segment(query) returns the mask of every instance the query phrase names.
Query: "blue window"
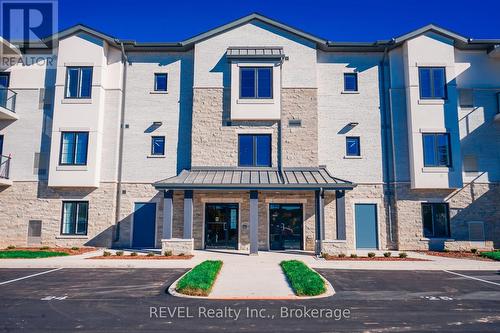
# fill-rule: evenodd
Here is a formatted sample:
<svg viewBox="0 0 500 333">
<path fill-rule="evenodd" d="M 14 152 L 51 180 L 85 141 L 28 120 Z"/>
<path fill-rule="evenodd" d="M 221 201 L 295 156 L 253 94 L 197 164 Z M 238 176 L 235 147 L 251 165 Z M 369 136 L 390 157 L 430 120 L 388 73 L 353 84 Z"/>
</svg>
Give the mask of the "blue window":
<svg viewBox="0 0 500 333">
<path fill-rule="evenodd" d="M 272 86 L 273 82 L 272 75 L 272 67 L 245 67 L 240 69 L 240 98 L 258 98 L 262 99 L 267 98 L 273 98 L 273 91 Z"/>
<path fill-rule="evenodd" d="M 271 167 L 271 135 L 263 134 L 264 135 L 244 134 L 240 134 L 239 137 L 239 166 L 264 167 Z"/>
<path fill-rule="evenodd" d="M 92 78 L 92 67 L 67 67 L 67 73 L 65 95 L 66 98 L 91 98 Z"/>
<path fill-rule="evenodd" d="M 450 227 L 449 208 L 448 204 L 444 203 L 422 203 L 422 211 L 423 229 L 424 237 L 432 238 L 434 237 L 439 238 L 450 237 Z"/>
<path fill-rule="evenodd" d="M 448 133 L 427 133 L 423 135 L 424 164 L 425 167 L 451 167 L 450 144 L 450 139 Z"/>
<path fill-rule="evenodd" d="M 61 230 L 61 234 L 66 235 L 87 235 L 88 217 L 88 202 L 84 201 L 64 201 L 63 204 L 62 221 Z"/>
<path fill-rule="evenodd" d="M 167 73 L 156 73 L 155 76 L 155 83 L 154 90 L 157 91 L 167 91 L 167 87 L 168 75 Z"/>
<path fill-rule="evenodd" d="M 360 156 L 360 138 L 358 137 L 346 137 L 346 155 L 349 156 Z"/>
<path fill-rule="evenodd" d="M 151 146 L 151 154 L 154 155 L 165 155 L 165 137 L 163 136 L 154 136 L 152 137 Z"/>
<path fill-rule="evenodd" d="M 88 138 L 88 132 L 62 132 L 61 137 L 61 141 L 60 156 L 59 161 L 60 165 L 87 165 Z"/>
<path fill-rule="evenodd" d="M 446 99 L 446 84 L 445 67 L 419 67 L 419 75 L 420 97 L 422 99 Z"/>
<path fill-rule="evenodd" d="M 344 73 L 344 91 L 352 91 L 357 92 L 358 90 L 358 78 L 357 73 Z"/>
</svg>

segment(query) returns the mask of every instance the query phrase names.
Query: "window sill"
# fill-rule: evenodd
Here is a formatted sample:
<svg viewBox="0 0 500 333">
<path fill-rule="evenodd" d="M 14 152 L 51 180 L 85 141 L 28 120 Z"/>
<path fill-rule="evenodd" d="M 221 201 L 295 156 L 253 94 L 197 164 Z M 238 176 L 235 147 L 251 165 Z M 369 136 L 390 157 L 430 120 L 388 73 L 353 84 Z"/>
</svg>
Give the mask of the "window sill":
<svg viewBox="0 0 500 333">
<path fill-rule="evenodd" d="M 168 94 L 168 91 L 150 91 L 149 94 L 157 94 L 161 95 Z"/>
<path fill-rule="evenodd" d="M 162 158 L 166 158 L 166 155 L 147 155 L 147 158 L 154 158 L 152 159 L 156 158 L 160 158 L 160 159 Z"/>
<path fill-rule="evenodd" d="M 352 156 L 346 155 L 342 158 L 347 159 L 361 159 L 364 157 L 362 156 Z"/>
<path fill-rule="evenodd" d="M 423 173 L 445 173 L 452 172 L 453 170 L 453 168 L 447 167 L 423 167 L 422 170 Z"/>
<path fill-rule="evenodd" d="M 88 171 L 88 166 L 86 165 L 80 166 L 82 165 L 60 165 L 56 167 L 57 172 L 58 171 Z"/>
<path fill-rule="evenodd" d="M 60 102 L 63 104 L 92 104 L 92 98 L 80 98 L 82 99 L 74 98 L 65 98 Z"/>
<path fill-rule="evenodd" d="M 445 237 L 422 237 L 418 240 L 423 241 L 434 241 L 432 240 L 439 241 L 455 241 L 455 239 L 453 239 Z"/>
<path fill-rule="evenodd" d="M 237 99 L 236 102 L 238 104 L 273 104 L 275 103 L 274 99 Z"/>
<path fill-rule="evenodd" d="M 446 100 L 442 99 L 419 99 L 418 102 L 418 104 L 423 105 L 444 105 L 446 102 Z"/>
<path fill-rule="evenodd" d="M 88 235 L 59 235 L 54 238 L 58 239 L 87 239 L 89 238 Z"/>
<path fill-rule="evenodd" d="M 360 92 L 358 91 L 341 91 L 341 94 L 360 94 Z"/>
</svg>

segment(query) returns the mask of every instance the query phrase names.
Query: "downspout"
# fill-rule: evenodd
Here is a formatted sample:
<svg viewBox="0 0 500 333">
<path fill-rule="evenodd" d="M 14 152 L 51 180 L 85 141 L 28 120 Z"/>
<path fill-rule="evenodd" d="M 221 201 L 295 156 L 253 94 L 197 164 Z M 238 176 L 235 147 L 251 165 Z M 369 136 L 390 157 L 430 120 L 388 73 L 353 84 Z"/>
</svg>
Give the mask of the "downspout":
<svg viewBox="0 0 500 333">
<path fill-rule="evenodd" d="M 282 134 L 282 130 L 283 122 L 282 124 L 283 106 L 282 108 L 283 100 L 282 86 L 283 80 L 283 75 L 282 66 L 286 57 L 283 54 L 280 59 L 279 65 L 280 69 L 280 117 L 278 121 L 278 134 L 277 143 L 278 147 L 277 158 L 278 170 L 278 174 L 282 181 L 284 181 L 283 170 L 283 163 Z"/>
<path fill-rule="evenodd" d="M 119 123 L 120 123 L 119 143 L 118 152 L 117 179 L 116 211 L 115 212 L 115 236 L 114 240 L 115 242 L 119 241 L 120 235 L 120 223 L 119 225 L 120 217 L 121 206 L 122 186 L 122 178 L 123 152 L 124 130 L 126 92 L 127 67 L 128 59 L 126 54 L 124 48 L 123 42 L 118 42 L 120 43 L 122 58 L 123 65 L 122 86 L 121 110 Z"/>
</svg>

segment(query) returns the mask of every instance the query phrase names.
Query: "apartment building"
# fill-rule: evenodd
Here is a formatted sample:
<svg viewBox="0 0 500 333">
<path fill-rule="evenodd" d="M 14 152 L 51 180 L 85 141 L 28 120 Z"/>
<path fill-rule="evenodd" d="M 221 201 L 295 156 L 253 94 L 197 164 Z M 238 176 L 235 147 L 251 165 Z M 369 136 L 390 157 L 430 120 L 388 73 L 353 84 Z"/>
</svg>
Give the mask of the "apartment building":
<svg viewBox="0 0 500 333">
<path fill-rule="evenodd" d="M 349 253 L 361 249 L 393 249 L 406 250 L 492 248 L 500 246 L 500 40 L 472 40 L 432 24 L 390 40 L 365 43 L 339 43 L 326 40 L 257 14 L 253 14 L 178 43 L 148 43 L 120 40 L 80 24 L 47 39 L 46 45 L 11 52 L 21 61 L 2 62 L 0 74 L 0 246 L 89 246 L 155 248 L 188 254 L 194 249 L 223 248 L 245 250 L 252 254 L 265 250 L 299 250 L 334 253 Z M 25 63 L 30 55 L 43 55 L 45 62 Z"/>
</svg>

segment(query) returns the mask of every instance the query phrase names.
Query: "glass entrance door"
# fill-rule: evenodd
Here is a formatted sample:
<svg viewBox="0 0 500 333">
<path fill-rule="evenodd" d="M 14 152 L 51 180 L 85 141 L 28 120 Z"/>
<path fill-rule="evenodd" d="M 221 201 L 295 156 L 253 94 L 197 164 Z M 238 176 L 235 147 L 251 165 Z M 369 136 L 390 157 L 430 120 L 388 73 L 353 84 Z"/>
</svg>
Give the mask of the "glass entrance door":
<svg viewBox="0 0 500 333">
<path fill-rule="evenodd" d="M 269 205 L 270 227 L 270 250 L 303 250 L 303 209 L 302 204 L 277 204 L 274 203 Z"/>
<path fill-rule="evenodd" d="M 207 203 L 205 213 L 205 248 L 212 248 L 237 249 L 238 241 L 238 204 L 232 203 Z"/>
</svg>

